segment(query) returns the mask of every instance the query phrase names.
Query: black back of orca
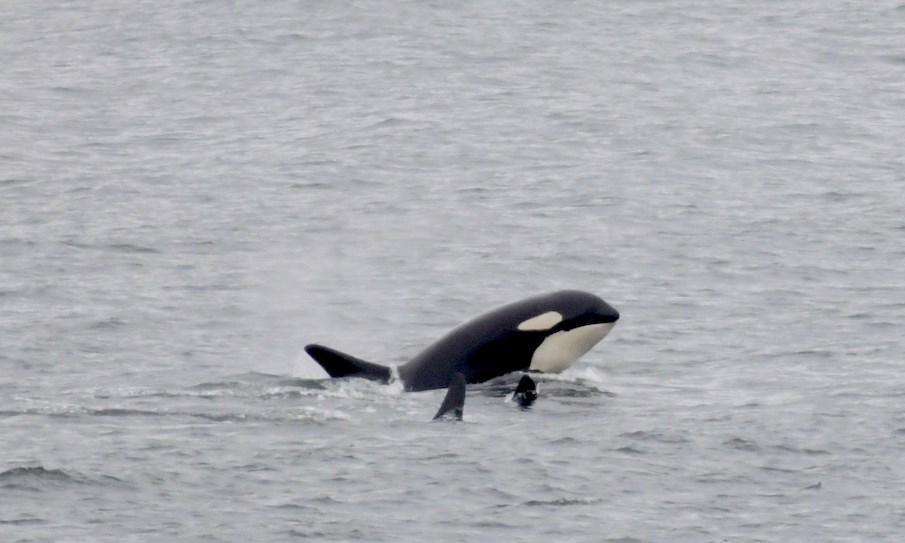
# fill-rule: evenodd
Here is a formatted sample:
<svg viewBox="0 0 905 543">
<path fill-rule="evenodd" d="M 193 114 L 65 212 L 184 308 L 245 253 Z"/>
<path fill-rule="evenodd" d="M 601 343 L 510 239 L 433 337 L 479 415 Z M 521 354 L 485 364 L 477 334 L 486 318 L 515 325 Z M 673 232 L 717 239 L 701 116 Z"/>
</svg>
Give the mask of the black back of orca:
<svg viewBox="0 0 905 543">
<path fill-rule="evenodd" d="M 552 335 L 592 324 L 615 323 L 619 316 L 618 312 L 597 296 L 582 291 L 566 290 L 538 296 L 497 308 L 459 326 L 398 369 L 405 391 L 416 391 L 445 388 L 456 373 L 462 373 L 467 383 L 480 383 L 511 372 L 529 370 L 536 351 Z M 314 344 L 304 348 L 332 377 L 355 376 L 385 382 L 390 379 L 390 368 L 364 361 L 329 348 Z M 549 326 L 522 326 L 533 319 L 555 314 Z"/>
<path fill-rule="evenodd" d="M 510 372 L 527 370 L 533 354 L 547 336 L 543 333 L 519 331 L 508 326 L 508 319 L 504 322 L 494 322 L 498 319 L 484 317 L 468 323 L 454 330 L 415 357 L 408 363 L 397 368 L 406 390 L 415 391 L 442 388 L 449 382 L 451 373 L 461 373 L 468 384 L 481 383 Z"/>
</svg>

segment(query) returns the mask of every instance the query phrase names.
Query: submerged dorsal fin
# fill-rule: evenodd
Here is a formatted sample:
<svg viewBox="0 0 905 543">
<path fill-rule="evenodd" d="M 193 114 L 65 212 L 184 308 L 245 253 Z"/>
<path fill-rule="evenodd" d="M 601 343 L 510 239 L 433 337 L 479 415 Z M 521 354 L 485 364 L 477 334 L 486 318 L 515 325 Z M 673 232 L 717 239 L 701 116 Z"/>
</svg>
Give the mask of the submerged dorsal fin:
<svg viewBox="0 0 905 543">
<path fill-rule="evenodd" d="M 523 375 L 516 388 L 513 395 L 513 400 L 520 404 L 523 407 L 529 407 L 537 398 L 537 391 L 535 382 L 529 375 Z"/>
<path fill-rule="evenodd" d="M 315 344 L 309 344 L 304 349 L 332 378 L 352 376 L 381 382 L 385 384 L 389 382 L 391 377 L 391 371 L 388 367 L 366 361 L 327 347 Z"/>
<path fill-rule="evenodd" d="M 435 420 L 449 414 L 457 420 L 462 420 L 464 406 L 466 383 L 463 373 L 456 372 L 449 382 L 447 393 L 434 419 Z"/>
</svg>

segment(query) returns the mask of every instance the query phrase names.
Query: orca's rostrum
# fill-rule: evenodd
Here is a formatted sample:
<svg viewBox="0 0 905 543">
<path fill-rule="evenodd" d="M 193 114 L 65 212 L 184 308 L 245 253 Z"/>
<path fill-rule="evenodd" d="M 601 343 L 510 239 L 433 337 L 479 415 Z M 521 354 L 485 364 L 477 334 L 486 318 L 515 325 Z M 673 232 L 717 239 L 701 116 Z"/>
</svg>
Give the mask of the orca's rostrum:
<svg viewBox="0 0 905 543">
<path fill-rule="evenodd" d="M 412 391 L 446 388 L 456 373 L 461 373 L 467 383 L 480 383 L 514 371 L 531 371 L 558 373 L 566 369 L 606 336 L 619 318 L 619 313 L 602 299 L 590 293 L 574 290 L 564 290 L 533 297 L 497 308 L 457 327 L 405 364 L 398 367 L 398 376 L 405 390 Z M 315 344 L 305 346 L 306 351 L 332 377 L 358 377 L 388 383 L 392 376 L 391 368 L 362 360 L 330 348 Z"/>
</svg>

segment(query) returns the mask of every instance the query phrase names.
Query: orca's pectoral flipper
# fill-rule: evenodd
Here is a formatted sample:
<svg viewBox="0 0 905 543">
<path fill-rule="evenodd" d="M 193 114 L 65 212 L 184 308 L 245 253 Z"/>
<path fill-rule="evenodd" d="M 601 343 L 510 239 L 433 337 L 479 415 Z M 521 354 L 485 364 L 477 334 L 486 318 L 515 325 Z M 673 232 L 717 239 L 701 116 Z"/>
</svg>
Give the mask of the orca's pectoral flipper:
<svg viewBox="0 0 905 543">
<path fill-rule="evenodd" d="M 462 420 L 465 397 L 466 382 L 463 374 L 456 372 L 449 382 L 447 393 L 434 419 L 435 420 L 440 418 L 447 414 L 451 413 L 455 420 Z"/>
<path fill-rule="evenodd" d="M 534 381 L 529 375 L 523 375 L 520 380 L 514 392 L 512 399 L 518 403 L 523 407 L 529 407 L 537 398 L 537 389 Z"/>
<path fill-rule="evenodd" d="M 358 377 L 381 382 L 385 384 L 389 383 L 391 376 L 391 368 L 365 361 L 331 348 L 315 344 L 305 345 L 305 350 L 332 378 L 345 377 Z"/>
</svg>

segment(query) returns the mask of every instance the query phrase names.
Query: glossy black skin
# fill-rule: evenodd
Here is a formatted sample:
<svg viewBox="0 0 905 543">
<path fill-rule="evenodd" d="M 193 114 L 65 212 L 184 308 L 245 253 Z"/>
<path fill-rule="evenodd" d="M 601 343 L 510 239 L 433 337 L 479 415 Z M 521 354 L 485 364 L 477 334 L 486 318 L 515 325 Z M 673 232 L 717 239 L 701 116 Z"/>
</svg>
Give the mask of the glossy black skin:
<svg viewBox="0 0 905 543">
<path fill-rule="evenodd" d="M 590 293 L 574 290 L 563 290 L 530 298 L 500 307 L 459 326 L 397 369 L 406 391 L 417 391 L 446 388 L 456 373 L 461 373 L 467 383 L 480 383 L 511 372 L 528 370 L 535 350 L 550 334 L 591 324 L 617 322 L 620 314 L 602 299 Z M 391 379 L 390 368 L 364 361 L 324 346 L 313 344 L 304 348 L 332 377 L 355 376 L 385 382 Z M 547 330 L 535 331 L 518 330 L 518 324 L 549 311 L 557 311 L 564 317 L 557 325 Z"/>
<path fill-rule="evenodd" d="M 524 408 L 530 407 L 538 397 L 536 384 L 531 377 L 527 375 L 523 375 L 514 392 L 512 399 Z"/>
<path fill-rule="evenodd" d="M 463 416 L 466 387 L 465 377 L 460 373 L 456 373 L 449 382 L 447 393 L 440 407 L 433 420 L 437 420 L 448 416 L 456 420 L 461 421 Z"/>
<path fill-rule="evenodd" d="M 599 297 L 582 291 L 564 290 L 534 297 L 500 307 L 461 325 L 416 356 L 397 370 L 406 390 L 412 391 L 445 388 L 455 372 L 462 373 L 468 383 L 480 383 L 511 372 L 528 370 L 534 352 L 547 336 L 562 330 L 568 330 L 589 324 L 617 322 L 619 313 Z M 521 322 L 549 311 L 558 311 L 564 319 L 551 329 L 540 331 L 522 331 L 517 328 Z"/>
</svg>

